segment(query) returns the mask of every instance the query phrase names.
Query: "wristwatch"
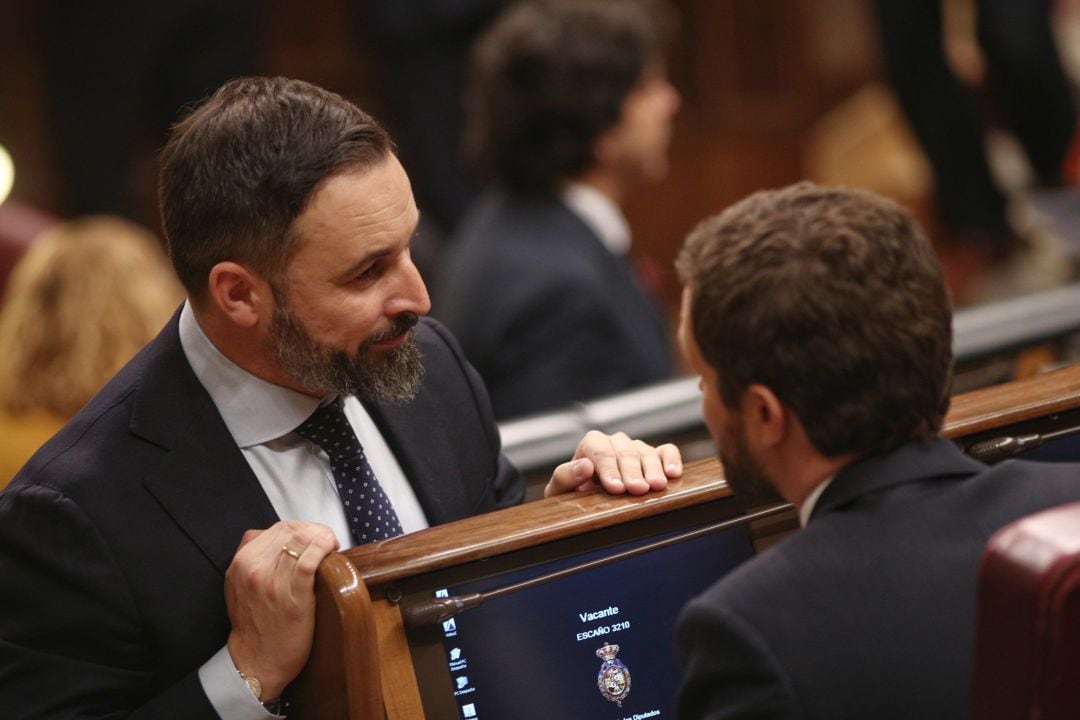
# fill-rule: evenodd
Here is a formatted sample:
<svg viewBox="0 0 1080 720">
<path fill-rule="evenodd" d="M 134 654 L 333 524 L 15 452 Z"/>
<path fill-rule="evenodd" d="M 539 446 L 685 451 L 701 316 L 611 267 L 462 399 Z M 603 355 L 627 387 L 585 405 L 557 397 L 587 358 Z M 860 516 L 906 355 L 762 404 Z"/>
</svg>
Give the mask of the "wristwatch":
<svg viewBox="0 0 1080 720">
<path fill-rule="evenodd" d="M 277 698 L 265 701 L 262 700 L 262 689 L 260 681 L 255 677 L 246 675 L 242 672 L 238 671 L 238 673 L 254 696 L 264 707 L 269 712 L 276 715 L 280 714 L 282 707 L 282 702 L 281 698 Z"/>
</svg>

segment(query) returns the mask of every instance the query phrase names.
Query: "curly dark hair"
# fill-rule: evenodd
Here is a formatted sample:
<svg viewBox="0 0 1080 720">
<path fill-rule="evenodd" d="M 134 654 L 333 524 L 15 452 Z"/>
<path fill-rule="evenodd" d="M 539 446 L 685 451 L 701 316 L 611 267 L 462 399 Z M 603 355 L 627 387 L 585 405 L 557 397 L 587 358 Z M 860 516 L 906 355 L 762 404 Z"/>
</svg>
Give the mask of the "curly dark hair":
<svg viewBox="0 0 1080 720">
<path fill-rule="evenodd" d="M 622 103 L 640 81 L 648 64 L 659 57 L 663 16 L 655 4 L 637 0 L 523 0 L 502 14 L 479 42 L 474 55 L 467 105 L 466 153 L 483 176 L 494 179 L 513 192 L 552 193 L 561 180 L 576 176 L 595 163 L 593 145 L 598 136 L 619 122 Z"/>
<path fill-rule="evenodd" d="M 340 96 L 306 82 L 278 77 L 249 77 L 228 82 L 174 127 L 163 154 L 158 193 L 169 253 L 178 276 L 193 299 L 198 300 L 205 294 L 210 270 L 220 261 L 231 260 L 247 264 L 272 283 L 280 280 L 296 246 L 290 229 L 318 185 L 326 178 L 346 168 L 360 170 L 378 165 L 393 149 L 391 139 L 377 121 Z"/>
<path fill-rule="evenodd" d="M 705 361 L 716 370 L 723 402 L 733 408 L 750 383 L 766 385 L 796 413 L 817 450 L 827 456 L 883 452 L 913 440 L 929 438 L 939 430 L 948 406 L 952 371 L 951 308 L 940 267 L 931 246 L 909 213 L 893 202 L 868 192 L 803 183 L 782 189 L 757 193 L 702 223 L 689 235 L 676 263 L 690 296 L 690 319 L 695 340 Z"/>
</svg>

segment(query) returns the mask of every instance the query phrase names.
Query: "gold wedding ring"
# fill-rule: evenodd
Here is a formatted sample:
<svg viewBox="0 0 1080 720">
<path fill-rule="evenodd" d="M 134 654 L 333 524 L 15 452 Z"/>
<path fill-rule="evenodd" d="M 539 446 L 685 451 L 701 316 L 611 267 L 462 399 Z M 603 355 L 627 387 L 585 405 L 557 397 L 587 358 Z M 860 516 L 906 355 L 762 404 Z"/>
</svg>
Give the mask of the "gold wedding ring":
<svg viewBox="0 0 1080 720">
<path fill-rule="evenodd" d="M 288 555 L 294 559 L 299 559 L 300 557 L 299 553 L 292 549 L 286 545 L 282 545 L 282 552 Z"/>
</svg>

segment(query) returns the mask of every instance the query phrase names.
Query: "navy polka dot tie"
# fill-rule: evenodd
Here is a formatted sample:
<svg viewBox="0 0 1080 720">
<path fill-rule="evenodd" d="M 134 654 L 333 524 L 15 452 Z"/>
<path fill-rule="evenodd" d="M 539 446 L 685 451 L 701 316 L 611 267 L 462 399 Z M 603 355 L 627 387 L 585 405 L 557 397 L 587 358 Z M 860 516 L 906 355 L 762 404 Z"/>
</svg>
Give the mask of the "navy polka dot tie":
<svg viewBox="0 0 1080 720">
<path fill-rule="evenodd" d="M 360 545 L 401 535 L 403 531 L 396 513 L 371 469 L 364 452 L 338 401 L 334 401 L 320 408 L 295 430 L 299 435 L 316 444 L 328 455 L 339 496 L 343 503 L 348 524 L 356 544 Z"/>
</svg>

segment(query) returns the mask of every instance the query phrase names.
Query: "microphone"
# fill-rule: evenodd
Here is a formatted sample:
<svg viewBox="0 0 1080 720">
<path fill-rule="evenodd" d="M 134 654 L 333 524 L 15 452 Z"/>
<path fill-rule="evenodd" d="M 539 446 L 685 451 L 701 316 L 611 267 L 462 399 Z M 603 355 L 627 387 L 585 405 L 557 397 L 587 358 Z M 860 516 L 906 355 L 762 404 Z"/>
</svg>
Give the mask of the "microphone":
<svg viewBox="0 0 1080 720">
<path fill-rule="evenodd" d="M 1069 436 L 1080 432 L 1080 426 L 1073 426 L 1042 434 L 1036 433 L 1011 436 L 1001 436 L 975 443 L 966 449 L 966 453 L 976 459 L 988 464 L 992 464 L 1012 456 L 1020 452 L 1041 446 L 1047 441 Z"/>
<path fill-rule="evenodd" d="M 1018 436 L 1003 436 L 975 443 L 967 449 L 967 454 L 984 463 L 992 464 L 1005 459 L 1025 450 L 1037 447 L 1043 444 L 1045 438 L 1037 433 Z"/>
<path fill-rule="evenodd" d="M 425 602 L 403 608 L 403 622 L 410 627 L 421 627 L 446 621 L 464 610 L 475 608 L 482 604 L 485 598 L 483 593 L 468 593 L 461 595 L 443 598 L 433 598 Z"/>
</svg>

